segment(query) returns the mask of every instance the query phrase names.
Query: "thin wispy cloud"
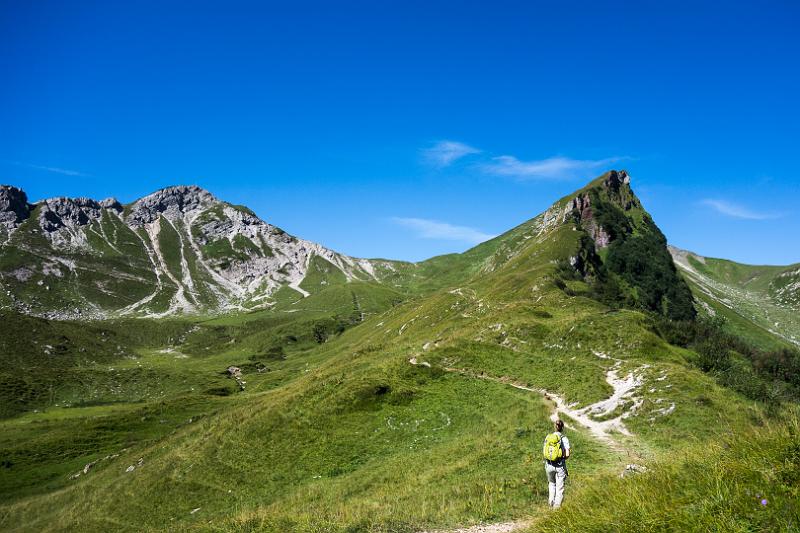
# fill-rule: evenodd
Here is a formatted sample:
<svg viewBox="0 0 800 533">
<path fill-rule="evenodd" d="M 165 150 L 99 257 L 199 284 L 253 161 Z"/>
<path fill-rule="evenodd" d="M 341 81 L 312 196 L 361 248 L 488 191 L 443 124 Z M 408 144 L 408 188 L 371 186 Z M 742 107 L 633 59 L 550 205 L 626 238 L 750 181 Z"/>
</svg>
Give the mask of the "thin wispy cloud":
<svg viewBox="0 0 800 533">
<path fill-rule="evenodd" d="M 747 207 L 723 200 L 715 199 L 704 199 L 701 204 L 711 208 L 718 213 L 735 218 L 749 220 L 765 220 L 778 218 L 782 215 L 776 213 L 758 212 Z"/>
<path fill-rule="evenodd" d="M 39 170 L 70 176 L 82 176 L 86 177 L 90 176 L 90 174 L 74 170 L 66 169 L 58 167 L 40 165 L 20 162 L 13 162 L 13 164 Z"/>
<path fill-rule="evenodd" d="M 582 177 L 591 171 L 596 171 L 615 163 L 628 158 L 624 157 L 615 157 L 596 160 L 582 160 L 563 157 L 553 157 L 541 160 L 527 161 L 522 161 L 513 156 L 507 155 L 495 157 L 490 161 L 481 165 L 481 169 L 488 174 L 497 176 L 508 177 L 524 180 L 564 180 Z"/>
<path fill-rule="evenodd" d="M 428 148 L 422 150 L 423 159 L 429 164 L 436 167 L 441 168 L 445 167 L 466 156 L 481 153 L 481 150 L 457 141 L 444 140 L 439 142 Z"/>
<path fill-rule="evenodd" d="M 418 218 L 392 217 L 391 221 L 396 224 L 413 230 L 419 238 L 458 241 L 473 244 L 477 244 L 489 240 L 497 235 L 488 234 L 474 228 L 455 225 L 440 221 Z"/>
</svg>

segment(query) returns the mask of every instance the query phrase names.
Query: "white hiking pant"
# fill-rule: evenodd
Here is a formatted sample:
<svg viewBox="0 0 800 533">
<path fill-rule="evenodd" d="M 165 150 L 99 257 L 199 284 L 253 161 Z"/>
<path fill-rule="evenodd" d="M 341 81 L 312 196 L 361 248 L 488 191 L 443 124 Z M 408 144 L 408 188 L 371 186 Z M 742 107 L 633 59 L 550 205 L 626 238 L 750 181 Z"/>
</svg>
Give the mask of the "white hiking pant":
<svg viewBox="0 0 800 533">
<path fill-rule="evenodd" d="M 545 470 L 549 484 L 549 496 L 548 501 L 550 506 L 556 508 L 560 507 L 563 499 L 565 485 L 565 481 L 567 474 L 566 465 L 560 466 L 554 466 L 546 462 L 545 463 Z"/>
</svg>

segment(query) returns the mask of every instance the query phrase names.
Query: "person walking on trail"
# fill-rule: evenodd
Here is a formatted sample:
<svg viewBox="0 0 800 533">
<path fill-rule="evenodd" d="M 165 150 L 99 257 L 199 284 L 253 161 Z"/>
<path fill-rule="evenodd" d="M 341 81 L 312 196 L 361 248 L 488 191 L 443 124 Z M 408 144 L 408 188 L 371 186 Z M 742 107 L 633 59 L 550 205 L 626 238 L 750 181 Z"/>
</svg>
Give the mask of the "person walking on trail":
<svg viewBox="0 0 800 533">
<path fill-rule="evenodd" d="M 563 498 L 566 478 L 568 474 L 566 463 L 566 459 L 570 457 L 570 446 L 569 439 L 563 434 L 564 422 L 561 420 L 556 420 L 554 424 L 555 432 L 548 434 L 545 438 L 543 447 L 544 465 L 549 484 L 549 505 L 553 508 L 557 508 L 561 506 Z"/>
</svg>

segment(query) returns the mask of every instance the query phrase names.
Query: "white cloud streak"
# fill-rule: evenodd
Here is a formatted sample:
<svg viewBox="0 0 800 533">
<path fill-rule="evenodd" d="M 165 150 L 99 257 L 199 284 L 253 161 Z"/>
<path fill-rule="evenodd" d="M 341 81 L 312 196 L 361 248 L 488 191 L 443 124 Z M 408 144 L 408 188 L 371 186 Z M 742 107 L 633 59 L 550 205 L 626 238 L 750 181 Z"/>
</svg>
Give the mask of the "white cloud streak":
<svg viewBox="0 0 800 533">
<path fill-rule="evenodd" d="M 71 176 L 82 176 L 87 177 L 91 175 L 89 174 L 78 171 L 56 167 L 46 166 L 26 163 L 20 162 L 13 162 L 17 165 L 39 170 Z"/>
<path fill-rule="evenodd" d="M 719 213 L 730 217 L 747 220 L 765 220 L 779 218 L 781 215 L 773 213 L 766 213 L 754 211 L 746 207 L 723 200 L 715 199 L 706 199 L 701 201 L 701 204 L 709 207 Z"/>
<path fill-rule="evenodd" d="M 443 140 L 426 149 L 422 150 L 424 161 L 435 167 L 440 168 L 446 167 L 458 160 L 469 155 L 481 153 L 481 150 L 457 141 Z"/>
<path fill-rule="evenodd" d="M 615 157 L 597 160 L 580 160 L 563 157 L 553 157 L 541 160 L 529 161 L 522 161 L 513 156 L 507 155 L 495 157 L 489 162 L 482 164 L 481 169 L 488 174 L 497 176 L 508 177 L 524 180 L 566 180 L 581 177 L 588 172 L 597 170 L 628 158 L 624 157 Z"/>
<path fill-rule="evenodd" d="M 485 233 L 470 227 L 454 225 L 447 223 L 433 220 L 417 218 L 391 217 L 391 221 L 396 224 L 410 229 L 416 232 L 418 237 L 428 239 L 449 240 L 465 242 L 472 244 L 477 244 L 486 241 L 495 237 L 495 235 Z"/>
</svg>

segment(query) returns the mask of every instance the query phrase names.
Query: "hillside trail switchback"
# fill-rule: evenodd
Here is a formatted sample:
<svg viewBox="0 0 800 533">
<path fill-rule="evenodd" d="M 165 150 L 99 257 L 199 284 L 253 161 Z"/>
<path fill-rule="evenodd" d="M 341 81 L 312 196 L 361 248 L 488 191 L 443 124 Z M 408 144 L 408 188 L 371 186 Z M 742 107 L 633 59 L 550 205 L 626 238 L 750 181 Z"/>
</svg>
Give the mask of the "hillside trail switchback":
<svg viewBox="0 0 800 533">
<path fill-rule="evenodd" d="M 495 382 L 541 395 L 553 404 L 552 420 L 557 420 L 562 413 L 587 429 L 592 437 L 601 442 L 618 454 L 636 456 L 635 452 L 627 447 L 619 439 L 618 434 L 628 437 L 633 436 L 623 423 L 624 419 L 634 413 L 643 401 L 633 394 L 642 385 L 643 380 L 639 372 L 631 371 L 624 377 L 618 376 L 622 361 L 614 358 L 615 364 L 606 372 L 606 381 L 612 388 L 613 392 L 610 397 L 578 409 L 574 404 L 567 404 L 562 396 L 543 389 L 530 387 L 506 376 L 496 377 L 463 368 L 441 367 L 444 371 L 472 378 Z M 430 367 L 430 362 L 419 361 L 417 357 L 411 357 L 409 364 Z M 628 402 L 632 403 L 631 407 L 612 418 L 603 419 L 614 413 Z M 607 355 L 597 352 L 598 357 L 612 359 Z M 650 366 L 644 365 L 638 370 L 644 370 Z M 595 417 L 602 418 L 598 421 Z"/>
</svg>

